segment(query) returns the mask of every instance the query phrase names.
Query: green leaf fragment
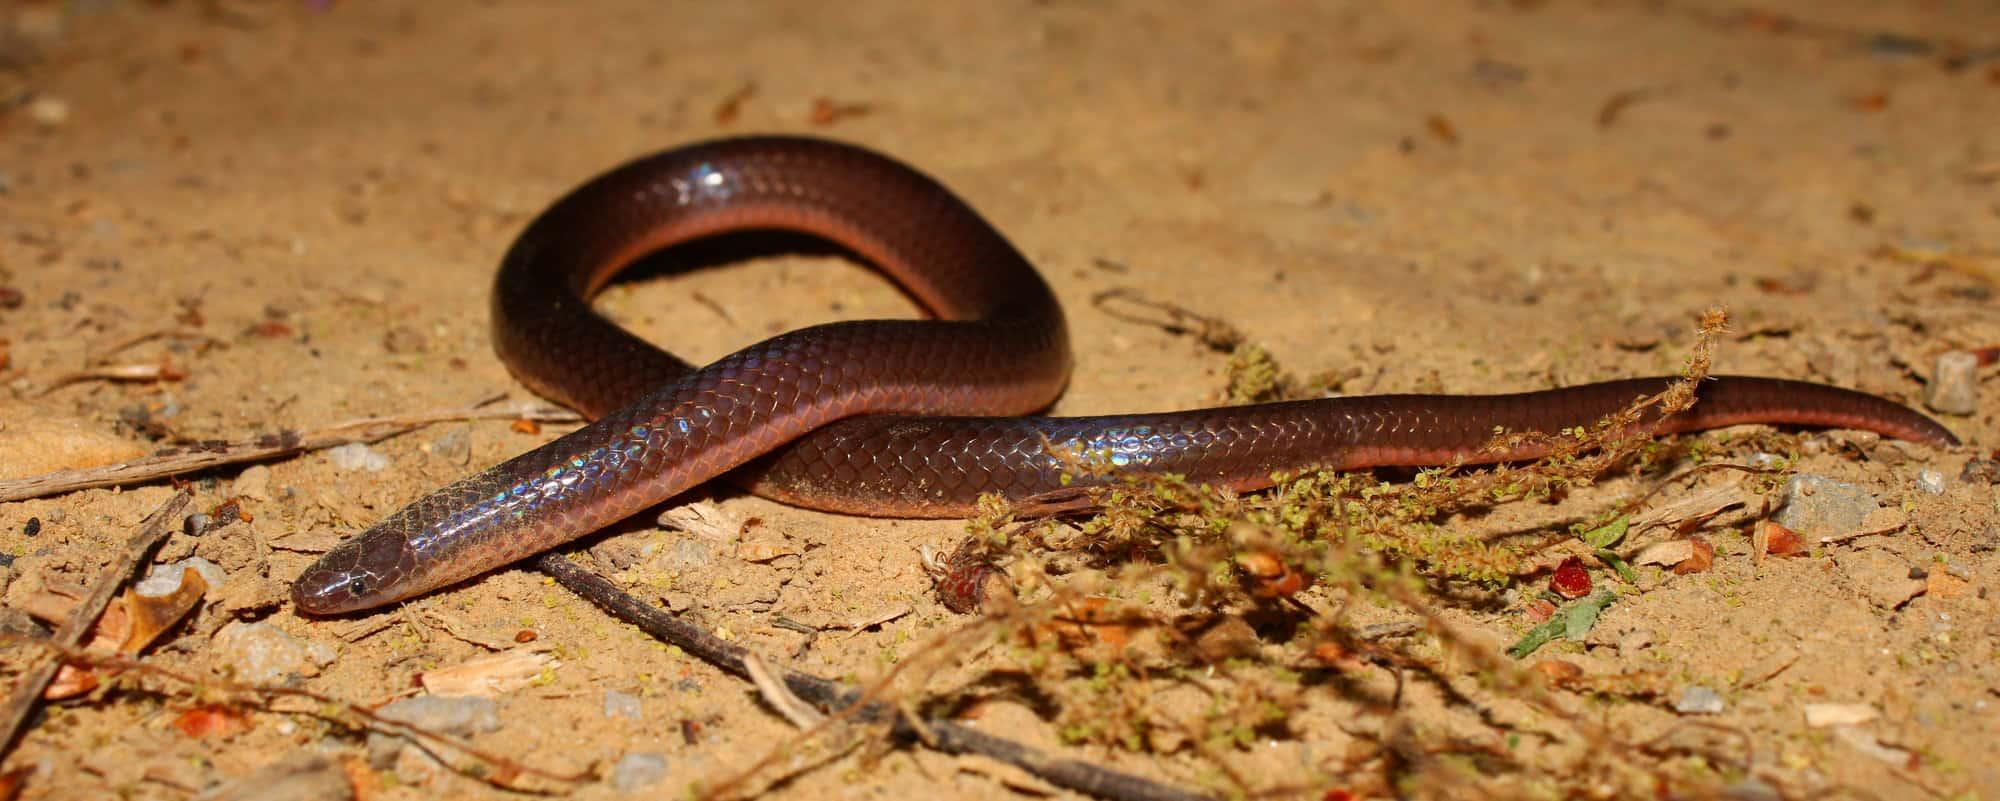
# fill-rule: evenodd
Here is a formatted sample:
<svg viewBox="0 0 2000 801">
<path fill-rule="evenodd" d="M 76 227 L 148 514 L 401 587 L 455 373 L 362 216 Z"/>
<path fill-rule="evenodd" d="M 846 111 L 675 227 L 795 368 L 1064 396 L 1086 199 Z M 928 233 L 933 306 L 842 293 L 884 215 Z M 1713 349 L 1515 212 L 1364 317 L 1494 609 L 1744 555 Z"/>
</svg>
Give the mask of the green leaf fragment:
<svg viewBox="0 0 2000 801">
<path fill-rule="evenodd" d="M 1629 518 L 1622 515 L 1605 524 L 1582 534 L 1581 539 L 1594 549 L 1608 549 L 1623 539 L 1629 528 Z"/>
</svg>

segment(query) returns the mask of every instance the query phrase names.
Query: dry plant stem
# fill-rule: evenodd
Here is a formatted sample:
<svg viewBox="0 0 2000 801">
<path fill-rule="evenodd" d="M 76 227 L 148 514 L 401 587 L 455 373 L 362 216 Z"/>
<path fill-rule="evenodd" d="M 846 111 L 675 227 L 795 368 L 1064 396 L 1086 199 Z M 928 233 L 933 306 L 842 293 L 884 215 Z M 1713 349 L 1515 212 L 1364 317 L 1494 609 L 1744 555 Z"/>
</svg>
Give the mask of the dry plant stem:
<svg viewBox="0 0 2000 801">
<path fill-rule="evenodd" d="M 476 407 L 435 411 L 417 414 L 359 419 L 309 431 L 287 430 L 243 440 L 198 443 L 115 464 L 56 472 L 18 479 L 0 480 L 0 502 L 11 502 L 93 488 L 129 485 L 228 465 L 264 461 L 352 443 L 373 443 L 439 422 L 487 419 L 529 419 L 545 422 L 568 422 L 581 420 L 576 414 L 542 407 L 485 409 Z"/>
<path fill-rule="evenodd" d="M 78 647 L 117 592 L 154 550 L 169 536 L 173 529 L 170 524 L 190 502 L 192 495 L 184 490 L 175 494 L 146 518 L 139 531 L 129 539 L 123 552 L 101 571 L 88 596 L 73 608 L 69 617 L 55 635 L 54 644 L 66 649 Z M 61 658 L 52 656 L 27 672 L 0 714 L 0 760 L 10 753 L 23 732 L 23 725 L 63 662 Z"/>
<path fill-rule="evenodd" d="M 0 633 L 0 643 L 33 645 L 52 651 L 60 662 L 131 674 L 158 677 L 190 687 L 190 694 L 198 697 L 215 692 L 255 696 L 263 705 L 257 709 L 274 713 L 307 715 L 353 728 L 357 719 L 365 730 L 406 737 L 435 756 L 434 747 L 441 747 L 470 757 L 483 765 L 481 770 L 469 770 L 446 764 L 466 776 L 503 789 L 533 793 L 550 793 L 550 787 L 526 785 L 521 777 L 531 777 L 562 785 L 575 785 L 592 779 L 590 773 L 560 773 L 530 766 L 476 748 L 447 734 L 382 717 L 364 706 L 306 690 L 242 683 L 211 677 L 196 677 L 125 656 L 93 653 L 48 641 Z M 312 702 L 312 709 L 287 712 L 270 709 L 269 700 L 277 698 L 294 698 Z"/>
<path fill-rule="evenodd" d="M 1006 762 L 1061 787 L 1097 797 L 1122 801 L 1198 801 L 1207 797 L 1085 762 L 1053 757 L 1010 740 L 990 735 L 949 720 L 931 719 L 923 721 L 937 750 L 947 753 L 975 753 Z M 537 568 L 583 598 L 658 639 L 674 645 L 724 671 L 745 679 L 750 678 L 745 649 L 726 643 L 706 631 L 651 606 L 553 552 L 536 559 Z M 863 720 L 891 722 L 898 736 L 916 739 L 916 731 L 891 703 L 863 702 L 862 693 L 835 681 L 779 667 L 770 670 L 800 699 Z"/>
</svg>

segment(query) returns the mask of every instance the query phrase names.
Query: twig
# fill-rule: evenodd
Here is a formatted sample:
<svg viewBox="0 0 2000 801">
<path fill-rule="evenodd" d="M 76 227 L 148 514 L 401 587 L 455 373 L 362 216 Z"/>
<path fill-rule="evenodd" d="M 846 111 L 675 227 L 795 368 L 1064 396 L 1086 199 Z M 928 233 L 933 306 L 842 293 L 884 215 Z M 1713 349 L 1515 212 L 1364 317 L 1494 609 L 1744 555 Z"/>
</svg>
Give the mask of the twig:
<svg viewBox="0 0 2000 801">
<path fill-rule="evenodd" d="M 1233 351 L 1247 340 L 1241 331 L 1221 318 L 1200 314 L 1176 304 L 1150 299 L 1135 289 L 1122 287 L 1102 291 L 1093 296 L 1092 303 L 1101 311 L 1123 321 L 1153 326 L 1173 335 L 1192 335 L 1205 346 L 1218 351 Z M 1119 301 L 1156 312 L 1164 318 L 1156 318 L 1141 314 L 1121 311 L 1113 307 L 1113 301 Z"/>
<path fill-rule="evenodd" d="M 102 570 L 87 596 L 72 609 L 68 618 L 56 634 L 53 642 L 63 648 L 75 648 L 80 644 L 118 591 L 155 548 L 161 544 L 175 528 L 169 524 L 189 503 L 192 496 L 185 489 L 176 493 L 146 518 L 139 531 L 128 540 L 124 552 Z M 0 710 L 0 760 L 10 753 L 23 733 L 23 725 L 47 686 L 64 662 L 61 658 L 52 656 L 26 674 L 13 695 Z"/>
<path fill-rule="evenodd" d="M 925 720 L 939 752 L 980 754 L 1019 767 L 1053 784 L 1093 796 L 1121 801 L 1199 801 L 1208 797 L 1077 760 L 1056 758 L 1021 744 L 942 719 Z M 749 679 L 745 649 L 725 642 L 704 630 L 681 620 L 630 595 L 608 581 L 576 565 L 557 553 L 539 556 L 535 567 L 614 616 L 733 675 Z M 915 732 L 892 704 L 864 700 L 859 691 L 828 679 L 780 667 L 772 671 L 799 698 L 824 708 L 839 709 L 857 719 L 892 723 L 897 736 L 915 738 Z"/>
<path fill-rule="evenodd" d="M 10 502 L 92 488 L 129 485 L 234 464 L 262 461 L 352 443 L 373 443 L 439 422 L 487 419 L 529 419 L 545 422 L 570 422 L 582 419 L 573 413 L 542 406 L 516 407 L 487 409 L 477 407 L 434 411 L 410 415 L 364 418 L 309 431 L 285 430 L 248 439 L 203 441 L 119 463 L 97 467 L 58 471 L 37 476 L 0 481 L 0 502 Z"/>
<path fill-rule="evenodd" d="M 773 676 L 771 670 L 756 653 L 745 653 L 744 666 L 751 681 L 765 700 L 769 704 L 796 727 L 800 729 L 810 729 L 822 722 L 826 716 L 799 697 Z"/>
</svg>

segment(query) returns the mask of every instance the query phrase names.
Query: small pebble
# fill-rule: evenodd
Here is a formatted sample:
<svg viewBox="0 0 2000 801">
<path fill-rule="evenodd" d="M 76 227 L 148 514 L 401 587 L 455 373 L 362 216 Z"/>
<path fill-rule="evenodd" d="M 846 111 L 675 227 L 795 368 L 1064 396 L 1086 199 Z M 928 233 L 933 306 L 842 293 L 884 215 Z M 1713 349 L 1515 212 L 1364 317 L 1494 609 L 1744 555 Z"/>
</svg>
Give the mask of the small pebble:
<svg viewBox="0 0 2000 801">
<path fill-rule="evenodd" d="M 1958 477 L 1961 482 L 1972 484 L 1984 483 L 1989 485 L 2000 484 L 2000 461 L 1984 458 L 1975 458 L 1968 461 L 1962 469 Z"/>
<path fill-rule="evenodd" d="M 364 471 L 369 472 L 379 472 L 389 467 L 392 462 L 386 457 L 364 443 L 350 443 L 330 449 L 326 453 L 335 468 L 344 472 Z"/>
<path fill-rule="evenodd" d="M 1971 415 L 1978 407 L 1977 386 L 1978 356 L 1967 351 L 1949 351 L 1938 356 L 1930 383 L 1926 390 L 1925 404 L 1932 410 L 1949 415 Z"/>
<path fill-rule="evenodd" d="M 24 612 L 12 608 L 0 607 L 0 633 L 36 638 L 48 636 L 49 632 Z"/>
<path fill-rule="evenodd" d="M 662 566 L 671 569 L 690 569 L 706 567 L 714 561 L 712 550 L 706 542 L 690 537 L 685 537 L 675 541 L 669 548 L 668 553 L 660 561 Z"/>
<path fill-rule="evenodd" d="M 402 354 L 421 353 L 427 349 L 427 340 L 421 332 L 409 326 L 400 325 L 393 328 L 384 335 L 383 341 L 384 349 L 393 354 Z"/>
<path fill-rule="evenodd" d="M 25 537 L 32 538 L 38 536 L 42 528 L 42 523 L 39 517 L 31 517 L 26 522 L 24 526 L 23 533 Z"/>
<path fill-rule="evenodd" d="M 1917 483 L 1918 488 L 1927 493 L 1935 495 L 1942 494 L 1945 490 L 1945 476 L 1941 471 L 1933 469 L 1924 469 L 1918 474 Z"/>
<path fill-rule="evenodd" d="M 323 666 L 332 662 L 336 655 L 328 645 L 314 641 L 303 641 L 272 625 L 264 623 L 231 623 L 223 628 L 213 640 L 217 659 L 223 663 L 234 665 L 237 680 L 262 684 L 282 684 L 297 677 L 317 675 Z"/>
<path fill-rule="evenodd" d="M 193 568 L 212 590 L 222 587 L 227 579 L 227 571 L 203 557 L 192 557 L 187 559 L 167 564 L 151 566 L 146 577 L 133 585 L 133 592 L 137 595 L 156 598 L 170 595 L 179 589 L 186 569 Z"/>
<path fill-rule="evenodd" d="M 267 466 L 255 465 L 242 471 L 232 483 L 231 494 L 238 496 L 258 500 L 268 500 L 271 471 Z"/>
<path fill-rule="evenodd" d="M 615 791 L 628 794 L 637 792 L 658 783 L 666 777 L 668 766 L 666 758 L 661 754 L 650 752 L 627 753 L 612 768 L 609 783 Z"/>
<path fill-rule="evenodd" d="M 1788 480 L 1780 494 L 1780 507 L 1773 519 L 1781 525 L 1808 536 L 1835 536 L 1858 530 L 1879 504 L 1868 491 L 1858 486 L 1811 474 L 1799 474 Z"/>
<path fill-rule="evenodd" d="M 48 128 L 59 127 L 69 120 L 70 107 L 67 101 L 52 97 L 41 97 L 29 103 L 29 115 L 36 123 Z"/>
<path fill-rule="evenodd" d="M 469 465 L 471 454 L 470 427 L 461 423 L 453 427 L 437 438 L 432 444 L 431 453 L 444 461 L 461 466 Z"/>
<path fill-rule="evenodd" d="M 501 727 L 498 702 L 490 698 L 475 696 L 430 696 L 426 695 L 400 699 L 377 710 L 377 714 L 386 719 L 407 724 L 421 729 L 463 737 L 495 731 Z M 368 736 L 367 750 L 369 763 L 378 766 L 389 765 L 406 742 L 405 738 L 376 732 Z"/>
<path fill-rule="evenodd" d="M 1690 685 L 1683 692 L 1675 704 L 1676 711 L 1683 714 L 1721 714 L 1725 709 L 1725 703 L 1721 696 L 1712 689 L 1699 685 Z"/>
<path fill-rule="evenodd" d="M 639 719 L 643 713 L 641 701 L 637 696 L 617 690 L 606 690 L 603 699 L 603 715 L 608 718 L 625 717 L 633 719 Z"/>
<path fill-rule="evenodd" d="M 192 537 L 200 537 L 207 533 L 214 522 L 213 518 L 205 513 L 197 512 L 187 516 L 184 520 L 183 530 L 186 535 Z"/>
</svg>

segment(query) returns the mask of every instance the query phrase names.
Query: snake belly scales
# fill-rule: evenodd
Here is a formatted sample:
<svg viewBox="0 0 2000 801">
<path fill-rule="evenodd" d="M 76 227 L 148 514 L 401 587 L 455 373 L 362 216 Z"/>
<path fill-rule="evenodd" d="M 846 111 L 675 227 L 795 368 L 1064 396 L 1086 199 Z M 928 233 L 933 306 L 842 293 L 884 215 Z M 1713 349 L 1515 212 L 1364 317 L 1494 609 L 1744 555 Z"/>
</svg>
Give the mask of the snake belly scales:
<svg viewBox="0 0 2000 801">
<path fill-rule="evenodd" d="M 1348 397 L 1152 414 L 1068 418 L 1023 416 L 1048 406 L 1065 386 L 1071 362 L 1063 311 L 1041 275 L 1005 237 L 937 181 L 893 159 L 855 146 L 810 138 L 754 137 L 691 144 L 627 163 L 578 187 L 534 219 L 504 257 L 492 295 L 492 335 L 500 358 L 525 385 L 592 418 L 588 426 L 421 498 L 328 552 L 299 578 L 292 594 L 300 612 L 325 615 L 376 607 L 472 577 L 578 538 L 725 474 L 756 493 L 798 506 L 877 516 L 948 517 L 968 514 L 983 492 L 1027 500 L 1064 488 L 1065 461 L 1054 450 L 1103 454 L 1127 476 L 1177 472 L 1196 482 L 1245 490 L 1268 486 L 1276 472 L 1512 460 L 1540 453 L 1483 451 L 1497 429 L 1551 432 L 1591 423 L 1669 385 L 1671 377 L 1629 379 L 1524 393 L 1480 396 L 1408 395 Z M 836 322 L 783 333 L 697 369 L 595 315 L 588 300 L 622 268 L 647 254 L 690 240 L 761 229 L 821 237 L 870 263 L 902 286 L 934 319 Z M 1851 428 L 1937 445 L 1956 444 L 1954 434 L 1922 414 L 1874 395 L 1801 381 L 1723 375 L 1701 383 L 1693 409 L 1649 424 L 1662 434 L 1754 423 Z"/>
</svg>

